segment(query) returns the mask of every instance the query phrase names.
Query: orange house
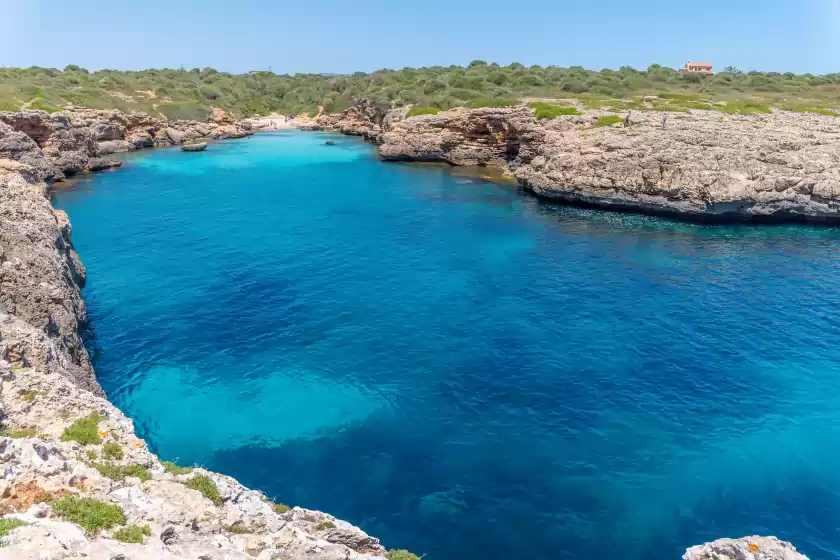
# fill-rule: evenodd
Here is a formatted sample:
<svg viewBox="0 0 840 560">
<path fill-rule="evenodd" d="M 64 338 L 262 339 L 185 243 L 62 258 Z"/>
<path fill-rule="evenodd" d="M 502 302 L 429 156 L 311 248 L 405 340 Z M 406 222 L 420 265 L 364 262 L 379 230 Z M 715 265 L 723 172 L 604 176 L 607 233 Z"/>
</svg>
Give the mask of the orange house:
<svg viewBox="0 0 840 560">
<path fill-rule="evenodd" d="M 690 61 L 685 64 L 685 66 L 679 69 L 679 72 L 684 73 L 702 73 L 708 75 L 713 74 L 712 65 L 711 63 L 699 62 L 694 62 Z"/>
</svg>

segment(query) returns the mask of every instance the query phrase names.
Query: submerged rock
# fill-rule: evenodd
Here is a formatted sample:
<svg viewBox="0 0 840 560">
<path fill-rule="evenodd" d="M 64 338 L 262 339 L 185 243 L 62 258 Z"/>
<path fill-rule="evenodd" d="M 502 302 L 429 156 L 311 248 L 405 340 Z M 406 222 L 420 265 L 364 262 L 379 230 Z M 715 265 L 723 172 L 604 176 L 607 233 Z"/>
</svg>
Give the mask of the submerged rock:
<svg viewBox="0 0 840 560">
<path fill-rule="evenodd" d="M 198 143 L 185 144 L 181 146 L 181 150 L 187 152 L 195 152 L 204 151 L 207 147 L 207 142 L 196 142 Z"/>
</svg>

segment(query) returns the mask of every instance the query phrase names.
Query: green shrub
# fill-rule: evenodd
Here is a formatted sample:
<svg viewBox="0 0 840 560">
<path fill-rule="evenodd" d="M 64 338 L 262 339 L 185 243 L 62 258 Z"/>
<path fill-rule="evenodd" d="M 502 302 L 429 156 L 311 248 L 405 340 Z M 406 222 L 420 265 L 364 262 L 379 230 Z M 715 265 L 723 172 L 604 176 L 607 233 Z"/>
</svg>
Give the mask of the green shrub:
<svg viewBox="0 0 840 560">
<path fill-rule="evenodd" d="M 390 550 L 385 557 L 389 560 L 420 560 L 420 557 L 406 550 Z"/>
<path fill-rule="evenodd" d="M 226 527 L 227 531 L 233 534 L 248 534 L 254 532 L 251 528 L 243 524 L 235 524 Z"/>
<path fill-rule="evenodd" d="M 334 523 L 332 521 L 326 520 L 327 521 L 323 521 L 315 526 L 314 529 L 316 531 L 321 531 L 330 529 L 334 529 L 336 527 Z"/>
<path fill-rule="evenodd" d="M 420 107 L 414 106 L 407 112 L 406 117 L 410 117 L 422 115 L 433 115 L 439 113 L 441 109 L 437 107 Z"/>
<path fill-rule="evenodd" d="M 37 435 L 37 431 L 33 429 L 14 429 L 6 427 L 0 427 L 0 437 L 7 437 L 15 439 L 27 438 L 28 437 L 33 437 Z"/>
<path fill-rule="evenodd" d="M 772 111 L 768 105 L 750 100 L 729 101 L 723 106 L 718 108 L 725 114 L 744 114 L 742 115 L 771 113 Z"/>
<path fill-rule="evenodd" d="M 126 543 L 142 543 L 144 536 L 151 536 L 151 528 L 147 525 L 142 526 L 131 525 L 123 527 L 114 532 L 113 537 L 115 540 Z"/>
<path fill-rule="evenodd" d="M 175 102 L 171 103 L 158 105 L 158 111 L 169 119 L 176 120 L 184 120 L 205 121 L 212 111 L 208 106 L 199 103 L 181 102 Z"/>
<path fill-rule="evenodd" d="M 85 451 L 85 455 L 88 460 L 93 460 L 97 458 L 97 454 L 95 450 L 91 449 Z"/>
<path fill-rule="evenodd" d="M 102 463 L 91 463 L 90 466 L 98 471 L 104 476 L 113 480 L 121 481 L 128 477 L 134 477 L 138 478 L 142 481 L 147 481 L 151 479 L 151 473 L 148 468 L 141 465 L 136 465 L 120 466 L 110 462 L 104 462 Z"/>
<path fill-rule="evenodd" d="M 114 442 L 110 442 L 103 445 L 102 452 L 102 456 L 106 459 L 117 460 L 122 459 L 124 455 L 122 447 L 118 444 Z"/>
<path fill-rule="evenodd" d="M 0 518 L 0 538 L 4 537 L 11 531 L 19 527 L 28 524 L 18 519 L 12 518 Z"/>
<path fill-rule="evenodd" d="M 487 107 L 492 108 L 498 108 L 509 107 L 517 105 L 520 101 L 513 99 L 505 99 L 501 98 L 495 99 L 486 98 L 482 99 L 477 99 L 469 102 L 468 106 L 472 108 L 483 108 Z"/>
<path fill-rule="evenodd" d="M 42 98 L 34 98 L 29 104 L 29 109 L 36 110 L 41 110 L 49 112 L 56 112 L 61 111 L 61 108 L 49 102 Z"/>
<path fill-rule="evenodd" d="M 552 119 L 562 115 L 577 115 L 582 114 L 574 107 L 562 106 L 546 103 L 538 102 L 529 103 L 529 106 L 535 109 L 535 118 L 539 120 L 546 119 Z"/>
<path fill-rule="evenodd" d="M 0 111 L 18 111 L 20 108 L 20 103 L 15 100 L 0 100 Z"/>
<path fill-rule="evenodd" d="M 804 112 L 824 115 L 827 116 L 837 116 L 837 112 L 829 109 L 808 107 L 800 105 L 789 104 L 785 104 L 778 108 L 787 111 L 796 112 L 800 113 Z"/>
<path fill-rule="evenodd" d="M 607 127 L 612 126 L 616 124 L 623 124 L 625 121 L 625 119 L 621 117 L 613 115 L 609 115 L 607 116 L 603 116 L 597 119 L 597 120 L 592 126 L 593 128 L 598 127 Z"/>
<path fill-rule="evenodd" d="M 68 495 L 56 502 L 53 507 L 54 512 L 61 517 L 82 527 L 90 535 L 94 535 L 102 530 L 106 530 L 119 525 L 124 525 L 126 521 L 124 513 L 119 506 L 102 502 L 91 498 L 80 498 L 74 495 Z"/>
<path fill-rule="evenodd" d="M 284 504 L 275 504 L 273 507 L 274 512 L 280 514 L 286 513 L 287 512 L 291 509 L 288 505 Z"/>
<path fill-rule="evenodd" d="M 217 506 L 221 505 L 223 501 L 215 484 L 207 475 L 197 474 L 190 479 L 186 484 L 188 488 L 199 491 L 215 505 Z"/>
<path fill-rule="evenodd" d="M 21 399 L 26 402 L 30 402 L 34 401 L 37 396 L 38 393 L 35 391 L 26 391 L 28 392 L 24 392 L 21 396 Z"/>
<path fill-rule="evenodd" d="M 173 462 L 169 461 L 164 461 L 160 463 L 164 468 L 166 472 L 175 475 L 180 475 L 187 474 L 191 473 L 194 469 L 190 467 L 183 467 L 179 466 Z"/>
<path fill-rule="evenodd" d="M 681 101 L 700 101 L 700 95 L 692 93 L 670 92 L 662 92 L 656 96 L 662 99 Z"/>
<path fill-rule="evenodd" d="M 98 431 L 98 424 L 106 418 L 97 412 L 92 412 L 87 416 L 77 420 L 70 426 L 65 429 L 61 437 L 61 441 L 75 441 L 85 445 L 103 443 Z"/>
</svg>

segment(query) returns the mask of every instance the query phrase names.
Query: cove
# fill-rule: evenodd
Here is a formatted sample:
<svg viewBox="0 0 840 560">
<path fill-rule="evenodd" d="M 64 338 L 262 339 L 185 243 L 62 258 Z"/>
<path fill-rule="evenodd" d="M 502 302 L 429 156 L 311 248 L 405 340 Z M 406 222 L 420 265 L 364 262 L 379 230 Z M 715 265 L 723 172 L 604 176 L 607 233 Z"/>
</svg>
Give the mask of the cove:
<svg viewBox="0 0 840 560">
<path fill-rule="evenodd" d="M 687 546 L 725 536 L 775 534 L 815 560 L 840 555 L 840 314 L 840 229 L 802 227 L 704 226 L 548 204 L 515 189 L 433 167 L 382 163 L 372 147 L 352 138 L 285 131 L 214 144 L 198 155 L 165 148 L 126 155 L 124 169 L 86 177 L 72 189 L 55 191 L 52 202 L 72 218 L 74 243 L 86 267 L 91 349 L 98 377 L 109 398 L 135 420 L 139 434 L 162 459 L 201 465 L 232 476 L 282 502 L 327 511 L 365 529 L 389 547 L 406 548 L 432 559 L 589 558 L 677 559 Z"/>
</svg>

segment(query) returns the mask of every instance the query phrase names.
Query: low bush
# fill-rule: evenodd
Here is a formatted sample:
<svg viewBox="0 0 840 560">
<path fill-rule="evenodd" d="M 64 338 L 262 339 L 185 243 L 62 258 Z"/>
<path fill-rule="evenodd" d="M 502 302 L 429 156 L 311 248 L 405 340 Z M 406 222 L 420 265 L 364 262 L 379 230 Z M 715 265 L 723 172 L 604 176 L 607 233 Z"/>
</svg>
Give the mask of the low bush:
<svg viewBox="0 0 840 560">
<path fill-rule="evenodd" d="M 121 446 L 114 442 L 104 444 L 102 450 L 102 455 L 104 459 L 118 460 L 123 458 L 124 454 Z"/>
<path fill-rule="evenodd" d="M 616 124 L 622 124 L 626 121 L 621 117 L 613 115 L 609 115 L 607 116 L 603 116 L 597 119 L 597 120 L 592 126 L 593 128 L 598 127 L 607 127 L 612 126 Z"/>
<path fill-rule="evenodd" d="M 186 484 L 188 488 L 199 491 L 215 505 L 217 506 L 221 505 L 223 501 L 216 485 L 207 475 L 197 474 L 190 479 Z"/>
<path fill-rule="evenodd" d="M 440 113 L 441 109 L 437 107 L 417 107 L 413 107 L 407 112 L 406 117 L 410 117 L 424 115 L 435 114 Z"/>
<path fill-rule="evenodd" d="M 170 461 L 164 461 L 160 463 L 164 468 L 166 472 L 175 475 L 180 475 L 187 474 L 191 473 L 194 469 L 190 467 L 182 467 Z"/>
<path fill-rule="evenodd" d="M 61 108 L 49 102 L 42 98 L 34 98 L 29 104 L 29 109 L 36 110 L 43 110 L 49 112 L 57 112 L 62 110 Z"/>
<path fill-rule="evenodd" d="M 335 524 L 331 521 L 327 520 L 323 521 L 315 526 L 314 529 L 316 531 L 321 531 L 336 528 Z"/>
<path fill-rule="evenodd" d="M 75 441 L 85 445 L 103 443 L 98 431 L 98 424 L 106 418 L 97 412 L 93 412 L 87 416 L 77 420 L 67 428 L 64 431 L 61 437 L 61 441 Z"/>
<path fill-rule="evenodd" d="M 35 391 L 26 391 L 28 392 L 24 392 L 21 396 L 21 399 L 26 402 L 30 402 L 34 401 L 37 396 L 38 393 Z"/>
<path fill-rule="evenodd" d="M 577 115 L 581 114 L 575 107 L 561 106 L 548 103 L 536 102 L 528 104 L 535 110 L 535 118 L 539 120 L 546 119 L 552 119 L 562 115 Z"/>
<path fill-rule="evenodd" d="M 756 101 L 748 100 L 729 101 L 718 109 L 725 114 L 741 114 L 745 115 L 754 114 L 763 114 L 772 112 L 771 108 L 767 105 Z"/>
<path fill-rule="evenodd" d="M 104 476 L 113 480 L 121 481 L 128 477 L 134 477 L 138 478 L 142 481 L 146 481 L 151 479 L 151 473 L 148 468 L 141 465 L 136 465 L 120 466 L 110 462 L 104 462 L 102 463 L 91 463 L 90 466 L 98 471 Z"/>
<path fill-rule="evenodd" d="M 142 526 L 131 525 L 123 527 L 114 532 L 113 537 L 115 540 L 126 543 L 142 543 L 144 536 L 151 536 L 151 528 L 147 525 Z"/>
<path fill-rule="evenodd" d="M 798 105 L 787 104 L 779 107 L 782 110 L 801 113 L 805 112 L 810 113 L 819 114 L 827 116 L 838 116 L 837 112 L 829 109 L 821 108 L 817 108 Z"/>
<path fill-rule="evenodd" d="M 233 534 L 248 534 L 254 532 L 251 528 L 243 524 L 235 524 L 226 527 L 227 531 Z"/>
<path fill-rule="evenodd" d="M 20 108 L 20 103 L 14 100 L 0 100 L 0 111 L 18 111 Z"/>
<path fill-rule="evenodd" d="M 0 518 L 0 538 L 4 537 L 12 530 L 22 526 L 26 525 L 26 523 L 18 519 L 12 518 Z"/>
<path fill-rule="evenodd" d="M 82 527 L 89 535 L 94 535 L 102 530 L 106 530 L 119 525 L 124 525 L 126 521 L 124 513 L 119 506 L 103 502 L 90 498 L 80 498 L 74 495 L 68 495 L 56 502 L 53 507 L 54 512 L 61 517 Z"/>
<path fill-rule="evenodd" d="M 420 557 L 406 550 L 390 550 L 385 557 L 389 560 L 420 560 Z"/>
<path fill-rule="evenodd" d="M 16 429 L 0 426 L 0 437 L 10 437 L 8 438 L 18 439 L 30 437 L 34 437 L 37 435 L 37 431 L 33 429 Z"/>
<path fill-rule="evenodd" d="M 288 505 L 284 504 L 275 504 L 273 508 L 274 512 L 280 514 L 286 513 L 287 512 L 291 509 Z"/>
</svg>

